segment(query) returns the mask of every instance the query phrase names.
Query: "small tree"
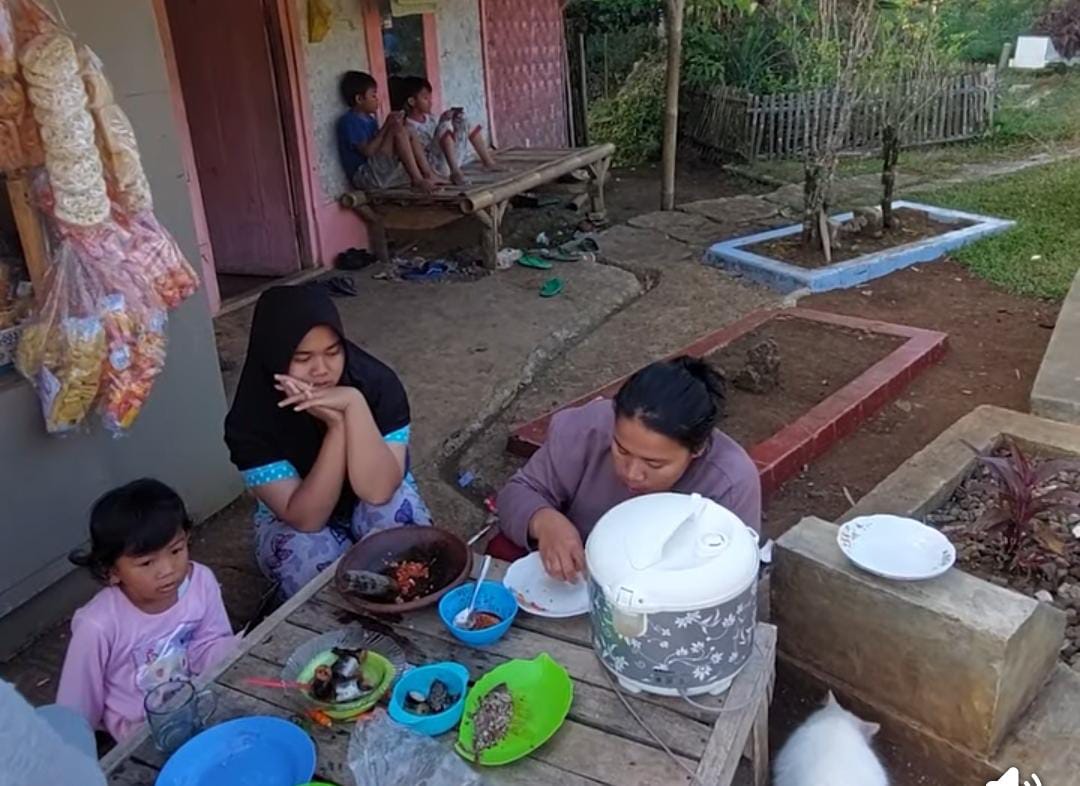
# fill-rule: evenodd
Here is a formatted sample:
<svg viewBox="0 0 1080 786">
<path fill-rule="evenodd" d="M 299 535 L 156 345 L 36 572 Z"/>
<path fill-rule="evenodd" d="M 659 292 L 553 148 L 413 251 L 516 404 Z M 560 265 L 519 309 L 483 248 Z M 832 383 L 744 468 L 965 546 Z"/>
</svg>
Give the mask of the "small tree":
<svg viewBox="0 0 1080 786">
<path fill-rule="evenodd" d="M 795 63 L 795 84 L 802 93 L 817 93 L 824 100 L 820 110 L 805 107 L 802 113 L 806 138 L 813 140 L 804 153 L 804 200 L 802 240 L 805 246 L 820 245 L 827 263 L 832 259 L 828 215 L 831 190 L 840 151 L 849 133 L 853 110 L 873 84 L 870 70 L 866 66 L 880 41 L 878 0 L 784 0 L 778 5 L 785 20 L 785 35 Z"/>
<path fill-rule="evenodd" d="M 945 39 L 937 9 L 919 0 L 894 0 L 891 9 L 884 14 L 879 29 L 880 42 L 876 48 L 874 62 L 868 66 L 878 79 L 879 114 L 881 126 L 882 182 L 881 208 L 884 228 L 892 228 L 895 223 L 893 209 L 897 167 L 900 153 L 915 117 L 941 95 L 944 86 L 943 75 L 953 56 Z"/>
</svg>

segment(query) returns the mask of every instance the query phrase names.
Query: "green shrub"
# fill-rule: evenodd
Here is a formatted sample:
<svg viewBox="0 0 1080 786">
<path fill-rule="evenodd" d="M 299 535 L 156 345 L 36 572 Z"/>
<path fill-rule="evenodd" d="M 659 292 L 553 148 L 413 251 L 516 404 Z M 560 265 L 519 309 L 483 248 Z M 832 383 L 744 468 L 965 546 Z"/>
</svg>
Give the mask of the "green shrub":
<svg viewBox="0 0 1080 786">
<path fill-rule="evenodd" d="M 599 101 L 590 108 L 589 119 L 590 142 L 613 142 L 616 146 L 615 162 L 619 165 L 636 165 L 656 158 L 661 151 L 665 87 L 665 62 L 663 52 L 655 52 L 648 55 L 637 63 L 618 92 L 610 98 Z"/>
<path fill-rule="evenodd" d="M 961 41 L 961 54 L 964 59 L 974 61 L 996 63 L 1005 43 L 1015 43 L 1017 36 L 1029 32 L 1035 20 L 1048 5 L 1047 0 L 950 0 L 941 4 L 940 12 L 946 33 Z"/>
<path fill-rule="evenodd" d="M 790 81 L 793 70 L 792 60 L 779 32 L 779 21 L 771 14 L 763 11 L 751 14 L 733 14 L 721 24 L 711 21 L 688 25 L 684 34 L 683 82 L 689 87 L 704 89 L 722 84 L 738 87 L 753 93 L 768 93 L 782 90 Z"/>
</svg>

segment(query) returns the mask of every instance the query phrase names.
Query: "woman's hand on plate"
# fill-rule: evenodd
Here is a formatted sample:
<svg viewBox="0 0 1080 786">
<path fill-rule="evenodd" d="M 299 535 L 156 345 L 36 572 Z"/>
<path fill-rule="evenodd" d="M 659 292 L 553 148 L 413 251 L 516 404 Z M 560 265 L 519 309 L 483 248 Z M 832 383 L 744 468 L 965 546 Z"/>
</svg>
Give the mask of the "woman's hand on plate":
<svg viewBox="0 0 1080 786">
<path fill-rule="evenodd" d="M 584 570 L 585 564 L 584 548 L 580 534 L 572 522 L 562 514 L 552 509 L 545 509 L 536 514 L 530 525 L 530 533 L 538 543 L 540 555 L 546 572 L 554 578 L 569 582 L 575 581 Z"/>
</svg>

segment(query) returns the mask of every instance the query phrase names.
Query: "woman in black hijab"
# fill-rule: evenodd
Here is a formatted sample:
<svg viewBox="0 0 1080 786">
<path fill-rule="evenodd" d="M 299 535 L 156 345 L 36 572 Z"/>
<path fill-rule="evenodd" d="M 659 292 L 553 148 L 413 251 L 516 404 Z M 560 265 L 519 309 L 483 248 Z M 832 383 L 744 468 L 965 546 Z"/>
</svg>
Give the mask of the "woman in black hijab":
<svg viewBox="0 0 1080 786">
<path fill-rule="evenodd" d="M 355 542 L 374 531 L 405 525 L 429 525 L 430 515 L 408 470 L 409 408 L 406 392 L 394 371 L 346 339 L 339 315 L 324 287 L 311 285 L 298 287 L 272 287 L 259 298 L 254 314 L 248 352 L 234 401 L 225 422 L 225 438 L 233 461 L 260 503 L 256 515 L 256 557 L 262 572 L 280 584 L 283 595 L 290 597 Z"/>
</svg>

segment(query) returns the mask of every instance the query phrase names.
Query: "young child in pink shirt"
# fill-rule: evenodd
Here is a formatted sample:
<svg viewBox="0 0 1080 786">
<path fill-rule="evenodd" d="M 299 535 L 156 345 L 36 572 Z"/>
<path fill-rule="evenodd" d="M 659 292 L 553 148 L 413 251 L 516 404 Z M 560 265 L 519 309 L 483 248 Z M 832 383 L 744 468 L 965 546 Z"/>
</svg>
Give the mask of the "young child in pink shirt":
<svg viewBox="0 0 1080 786">
<path fill-rule="evenodd" d="M 191 523 L 181 498 L 170 488 L 157 480 L 141 479 L 107 493 L 96 502 L 90 516 L 90 550 L 72 555 L 71 562 L 90 569 L 94 576 L 108 585 L 73 615 L 71 639 L 61 675 L 56 702 L 80 712 L 95 729 L 104 729 L 119 741 L 130 735 L 145 718 L 143 702 L 147 692 L 164 681 L 192 678 L 221 660 L 236 643 L 222 600 L 220 588 L 210 569 L 189 560 L 188 541 Z"/>
</svg>

